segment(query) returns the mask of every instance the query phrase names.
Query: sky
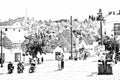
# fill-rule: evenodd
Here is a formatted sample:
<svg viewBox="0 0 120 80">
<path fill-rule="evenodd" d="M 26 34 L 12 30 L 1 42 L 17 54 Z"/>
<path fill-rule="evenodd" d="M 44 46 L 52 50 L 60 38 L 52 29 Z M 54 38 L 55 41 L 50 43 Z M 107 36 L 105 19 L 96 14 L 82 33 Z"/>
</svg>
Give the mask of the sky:
<svg viewBox="0 0 120 80">
<path fill-rule="evenodd" d="M 86 18 L 88 18 L 88 16 L 94 14 L 92 15 L 96 15 L 100 8 L 102 9 L 103 13 L 103 14 L 107 14 L 110 11 L 114 11 L 112 10 L 118 11 L 120 8 L 119 3 L 120 1 L 118 0 L 1 0 L 0 3 L 0 19 L 1 21 L 8 20 L 10 18 L 14 19 L 14 18 L 26 16 L 27 13 L 27 16 L 32 18 L 33 17 L 37 20 L 46 20 L 53 19 L 51 20 L 65 19 L 69 19 L 71 15 L 74 18 L 72 19 L 77 18 L 78 20 L 82 20 L 82 21 Z"/>
</svg>

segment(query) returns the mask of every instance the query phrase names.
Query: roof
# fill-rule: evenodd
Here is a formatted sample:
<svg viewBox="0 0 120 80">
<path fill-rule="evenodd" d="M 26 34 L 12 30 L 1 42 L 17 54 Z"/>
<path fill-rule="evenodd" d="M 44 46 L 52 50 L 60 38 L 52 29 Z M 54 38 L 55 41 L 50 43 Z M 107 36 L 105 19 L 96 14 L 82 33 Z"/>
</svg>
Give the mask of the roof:
<svg viewBox="0 0 120 80">
<path fill-rule="evenodd" d="M 9 19 L 9 21 L 0 22 L 0 26 L 11 26 L 17 22 L 21 23 L 22 25 L 22 21 L 25 19 L 23 18 L 19 18 L 15 19 Z"/>
<path fill-rule="evenodd" d="M 92 36 L 85 36 L 88 34 L 84 35 L 82 33 L 81 40 L 79 40 L 79 41 L 81 45 L 82 41 L 84 41 L 86 45 L 93 45 L 93 41 L 94 42 L 91 37 Z"/>
<path fill-rule="evenodd" d="M 7 49 L 11 49 L 15 46 L 14 45 L 10 39 L 6 36 L 5 35 L 2 39 L 3 43 L 3 47 Z M 1 44 L 1 37 L 0 39 L 0 46 Z"/>
<path fill-rule="evenodd" d="M 68 51 L 69 50 L 70 52 L 71 48 L 71 33 L 69 29 L 67 29 L 62 32 L 63 33 L 58 34 L 59 41 L 58 45 L 60 45 L 66 47 Z M 76 38 L 74 34 L 72 34 L 73 38 L 72 39 L 73 44 L 77 43 L 76 42 Z M 74 46 L 73 45 L 73 47 L 74 47 Z"/>
<path fill-rule="evenodd" d="M 55 52 L 59 52 L 63 53 L 63 49 L 58 46 L 53 50 L 54 54 Z"/>
</svg>

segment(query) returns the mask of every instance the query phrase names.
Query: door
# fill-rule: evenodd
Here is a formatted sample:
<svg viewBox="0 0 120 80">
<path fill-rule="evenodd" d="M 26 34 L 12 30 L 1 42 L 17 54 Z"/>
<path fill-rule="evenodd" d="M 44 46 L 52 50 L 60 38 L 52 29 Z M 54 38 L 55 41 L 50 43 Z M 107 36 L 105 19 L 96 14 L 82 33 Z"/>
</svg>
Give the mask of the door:
<svg viewBox="0 0 120 80">
<path fill-rule="evenodd" d="M 15 53 L 15 62 L 17 62 L 21 61 L 21 53 Z"/>
</svg>

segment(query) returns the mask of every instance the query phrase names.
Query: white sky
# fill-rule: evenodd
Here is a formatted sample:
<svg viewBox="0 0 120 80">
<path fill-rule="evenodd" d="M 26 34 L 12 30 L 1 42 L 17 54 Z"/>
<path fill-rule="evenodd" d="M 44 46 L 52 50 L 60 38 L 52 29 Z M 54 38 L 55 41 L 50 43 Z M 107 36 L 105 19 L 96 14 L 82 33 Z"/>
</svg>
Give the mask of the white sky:
<svg viewBox="0 0 120 80">
<path fill-rule="evenodd" d="M 27 8 L 27 13 L 28 17 L 35 17 L 35 19 L 47 20 L 51 19 L 53 20 L 57 20 L 62 18 L 67 19 L 69 19 L 70 16 L 73 16 L 73 18 L 78 18 L 79 20 L 83 20 L 88 17 L 89 14 L 95 14 L 95 16 L 97 12 L 100 7 L 103 11 L 105 15 L 108 11 L 114 10 L 116 11 L 120 9 L 120 1 L 118 0 L 1 0 L 0 3 L 0 18 L 3 22 L 3 20 L 8 20 L 8 18 L 13 18 L 13 19 L 17 17 L 22 17 L 26 15 L 26 10 Z"/>
</svg>

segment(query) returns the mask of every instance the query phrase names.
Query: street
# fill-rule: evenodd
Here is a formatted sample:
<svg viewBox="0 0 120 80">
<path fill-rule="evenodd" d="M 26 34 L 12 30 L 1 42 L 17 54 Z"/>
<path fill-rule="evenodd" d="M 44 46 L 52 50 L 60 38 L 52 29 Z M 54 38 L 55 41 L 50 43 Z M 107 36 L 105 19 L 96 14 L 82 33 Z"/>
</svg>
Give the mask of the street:
<svg viewBox="0 0 120 80">
<path fill-rule="evenodd" d="M 119 68 L 120 64 L 120 63 L 119 63 L 115 65 L 113 65 L 113 75 L 97 75 L 97 58 L 93 57 L 91 57 L 86 60 L 82 60 L 76 61 L 69 60 L 65 61 L 65 67 L 64 69 L 59 71 L 58 69 L 57 62 L 58 61 L 46 61 L 42 64 L 37 65 L 37 67 L 35 73 L 28 73 L 29 66 L 26 66 L 24 72 L 25 73 L 19 74 L 17 72 L 15 67 L 15 69 L 13 73 L 14 74 L 7 74 L 6 70 L 7 68 L 8 67 L 0 68 L 0 79 L 3 80 L 49 80 L 47 79 L 52 80 L 118 80 L 120 79 L 119 74 L 120 76 L 120 66 Z"/>
</svg>

